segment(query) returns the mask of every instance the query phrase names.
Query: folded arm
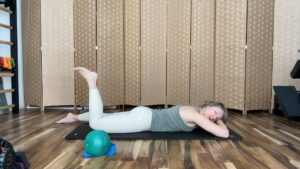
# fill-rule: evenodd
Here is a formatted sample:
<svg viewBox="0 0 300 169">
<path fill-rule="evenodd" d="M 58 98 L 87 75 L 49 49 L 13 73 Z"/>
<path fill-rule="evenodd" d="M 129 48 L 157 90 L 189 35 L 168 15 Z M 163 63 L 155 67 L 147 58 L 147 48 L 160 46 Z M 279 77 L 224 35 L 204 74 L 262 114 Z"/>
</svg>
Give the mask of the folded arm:
<svg viewBox="0 0 300 169">
<path fill-rule="evenodd" d="M 193 119 L 194 123 L 195 123 L 202 128 L 207 131 L 217 136 L 225 138 L 229 137 L 229 131 L 225 124 L 224 124 L 222 120 L 218 120 L 216 123 L 211 121 L 201 114 L 198 113 L 193 115 L 196 116 Z"/>
</svg>

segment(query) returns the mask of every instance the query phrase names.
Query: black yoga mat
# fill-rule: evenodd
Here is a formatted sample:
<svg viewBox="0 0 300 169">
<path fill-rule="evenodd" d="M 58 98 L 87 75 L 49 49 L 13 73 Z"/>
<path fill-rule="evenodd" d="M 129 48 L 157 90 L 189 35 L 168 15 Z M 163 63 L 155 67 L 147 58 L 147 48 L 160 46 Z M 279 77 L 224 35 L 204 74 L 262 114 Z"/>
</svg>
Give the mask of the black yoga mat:
<svg viewBox="0 0 300 169">
<path fill-rule="evenodd" d="M 230 128 L 230 136 L 227 138 L 223 138 L 215 136 L 212 134 L 200 128 L 197 128 L 191 132 L 152 132 L 148 131 L 132 133 L 112 133 L 114 134 L 109 133 L 110 139 L 112 140 L 116 139 L 117 140 L 232 140 L 237 141 L 242 139 L 242 137 L 232 130 Z M 83 123 L 85 124 L 80 125 L 65 137 L 66 140 L 84 140 L 86 136 L 89 132 L 93 130 L 94 129 L 91 129 L 88 123 Z"/>
</svg>

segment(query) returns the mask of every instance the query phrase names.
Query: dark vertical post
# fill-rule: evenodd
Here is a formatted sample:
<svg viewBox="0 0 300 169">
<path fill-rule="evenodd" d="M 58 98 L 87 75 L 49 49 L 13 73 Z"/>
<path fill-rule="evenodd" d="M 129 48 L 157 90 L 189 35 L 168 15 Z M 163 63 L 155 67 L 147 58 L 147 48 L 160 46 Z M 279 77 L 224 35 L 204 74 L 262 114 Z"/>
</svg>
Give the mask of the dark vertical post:
<svg viewBox="0 0 300 169">
<path fill-rule="evenodd" d="M 17 25 L 17 4 L 16 0 L 11 0 L 12 3 L 9 4 L 11 4 L 10 9 L 12 10 L 12 14 L 10 16 L 10 25 L 14 28 L 10 31 L 11 37 L 11 42 L 13 42 L 13 44 L 11 47 L 11 56 L 14 60 L 16 64 L 16 67 L 13 69 L 12 73 L 14 73 L 14 75 L 12 78 L 12 87 L 15 91 L 12 94 L 12 102 L 15 106 L 13 109 L 13 113 L 18 113 L 19 111 L 19 99 L 18 80 L 18 44 Z"/>
</svg>

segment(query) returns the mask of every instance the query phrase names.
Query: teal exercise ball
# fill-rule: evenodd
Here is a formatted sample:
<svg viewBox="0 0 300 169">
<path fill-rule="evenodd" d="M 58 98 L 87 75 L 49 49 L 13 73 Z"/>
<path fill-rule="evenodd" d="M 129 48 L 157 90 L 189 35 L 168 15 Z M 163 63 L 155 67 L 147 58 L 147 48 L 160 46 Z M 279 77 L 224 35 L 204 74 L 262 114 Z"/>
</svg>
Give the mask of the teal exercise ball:
<svg viewBox="0 0 300 169">
<path fill-rule="evenodd" d="M 87 153 L 88 153 L 93 156 L 101 156 L 106 155 L 110 148 L 111 144 L 110 139 L 107 133 L 101 130 L 96 130 L 98 131 L 93 131 L 89 132 L 85 139 L 84 143 L 84 147 Z"/>
</svg>

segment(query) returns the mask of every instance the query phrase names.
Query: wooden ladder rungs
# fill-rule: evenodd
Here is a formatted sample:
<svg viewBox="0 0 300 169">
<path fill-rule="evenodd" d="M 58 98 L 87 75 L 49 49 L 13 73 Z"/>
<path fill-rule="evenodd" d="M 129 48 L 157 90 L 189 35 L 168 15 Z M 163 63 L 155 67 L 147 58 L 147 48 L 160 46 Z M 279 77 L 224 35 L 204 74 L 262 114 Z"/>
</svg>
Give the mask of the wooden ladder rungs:
<svg viewBox="0 0 300 169">
<path fill-rule="evenodd" d="M 6 12 L 10 14 L 12 14 L 12 11 L 9 9 L 2 6 L 0 6 L 0 10 Z"/>
<path fill-rule="evenodd" d="M 12 26 L 1 23 L 0 22 L 0 27 L 6 28 L 9 29 L 13 29 L 13 27 Z"/>
<path fill-rule="evenodd" d="M 0 72 L 0 77 L 10 77 L 14 76 L 14 74 L 10 72 Z"/>
<path fill-rule="evenodd" d="M 8 89 L 6 90 L 0 90 L 0 94 L 3 93 L 11 93 L 15 91 L 14 89 Z"/>
<path fill-rule="evenodd" d="M 12 105 L 2 106 L 0 106 L 0 110 L 7 109 L 15 107 L 15 105 L 13 103 Z"/>
<path fill-rule="evenodd" d="M 12 42 L 0 40 L 0 44 L 13 45 L 13 43 Z"/>
</svg>

